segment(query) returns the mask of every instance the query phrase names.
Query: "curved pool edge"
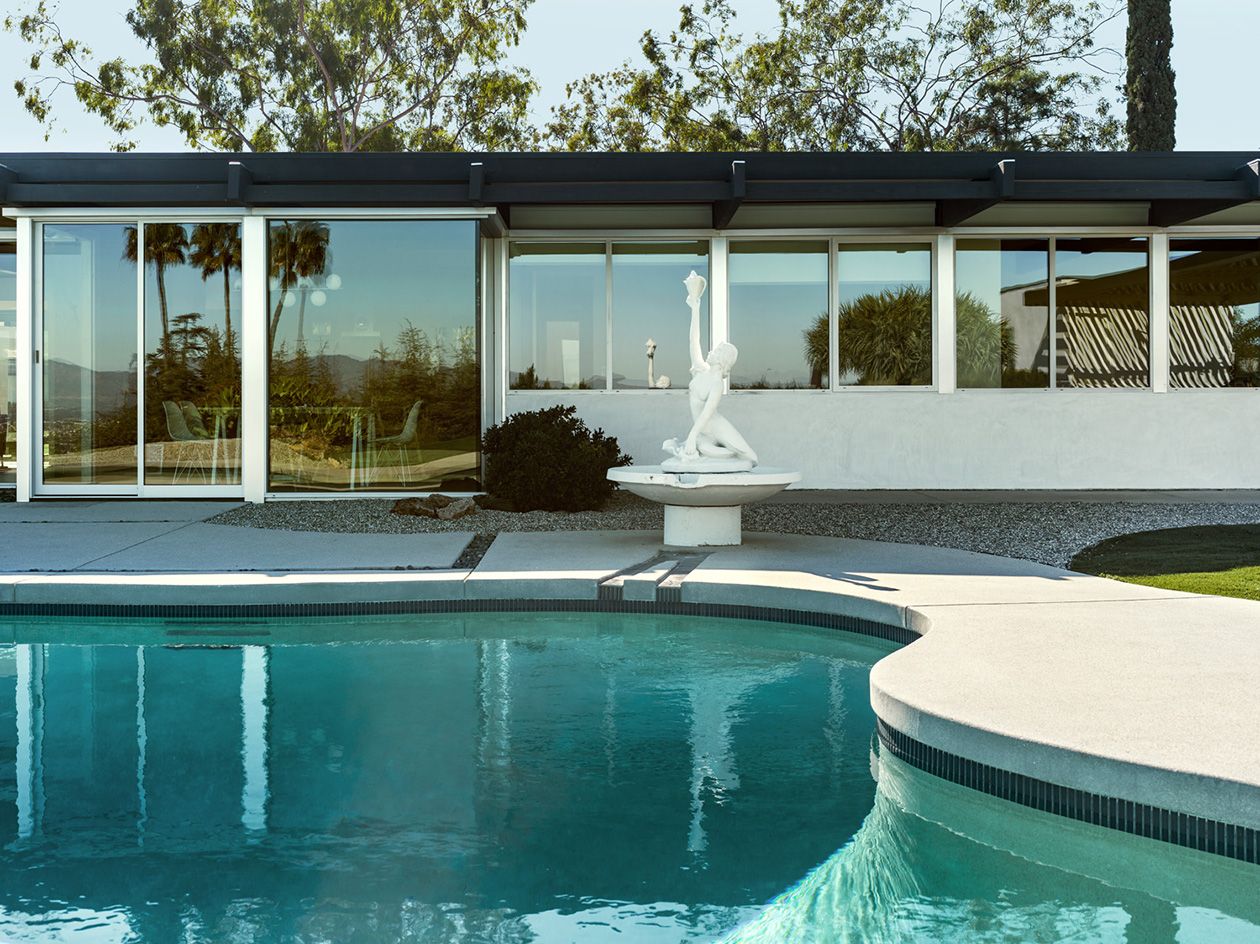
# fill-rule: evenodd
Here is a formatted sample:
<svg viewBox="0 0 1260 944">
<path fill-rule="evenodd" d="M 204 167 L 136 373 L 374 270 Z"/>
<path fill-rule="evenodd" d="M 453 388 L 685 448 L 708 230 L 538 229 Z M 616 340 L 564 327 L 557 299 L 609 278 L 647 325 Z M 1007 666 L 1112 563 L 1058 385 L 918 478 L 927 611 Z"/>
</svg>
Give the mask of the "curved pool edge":
<svg viewBox="0 0 1260 944">
<path fill-rule="evenodd" d="M 670 586 L 668 567 L 645 594 L 635 564 L 680 555 L 661 548 L 656 534 L 603 534 L 606 553 L 590 553 L 600 534 L 504 535 L 475 571 L 10 575 L 0 582 L 0 615 L 196 618 L 471 612 L 494 610 L 577 612 L 656 612 L 742 618 L 834 628 L 900 643 L 921 640 L 882 659 L 871 672 L 871 696 L 884 748 L 926 772 L 997 797 L 1069 818 L 1260 864 L 1260 739 L 1239 720 L 1252 717 L 1238 659 L 1240 644 L 1255 662 L 1253 639 L 1260 639 L 1260 605 L 1135 588 L 1024 562 L 959 551 L 830 539 L 751 535 L 746 546 L 707 554 Z M 1227 647 L 1212 644 L 1223 619 L 1233 619 Z M 1205 739 L 1229 745 L 1224 752 L 1195 750 Z"/>
</svg>

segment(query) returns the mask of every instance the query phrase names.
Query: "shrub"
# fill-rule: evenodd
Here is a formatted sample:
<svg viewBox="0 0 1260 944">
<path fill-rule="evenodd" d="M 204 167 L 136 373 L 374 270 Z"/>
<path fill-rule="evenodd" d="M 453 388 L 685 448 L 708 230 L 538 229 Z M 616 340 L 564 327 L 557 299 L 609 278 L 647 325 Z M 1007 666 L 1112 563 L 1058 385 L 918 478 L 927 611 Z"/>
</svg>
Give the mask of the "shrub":
<svg viewBox="0 0 1260 944">
<path fill-rule="evenodd" d="M 616 438 L 605 435 L 602 429 L 591 431 L 576 414 L 576 407 L 559 405 L 535 411 L 518 413 L 486 431 L 483 442 L 486 465 L 486 487 L 493 497 L 510 501 L 516 510 L 576 511 L 597 509 L 610 497 L 616 486 L 605 477 L 609 468 L 630 464 L 630 458 L 621 452 Z"/>
</svg>

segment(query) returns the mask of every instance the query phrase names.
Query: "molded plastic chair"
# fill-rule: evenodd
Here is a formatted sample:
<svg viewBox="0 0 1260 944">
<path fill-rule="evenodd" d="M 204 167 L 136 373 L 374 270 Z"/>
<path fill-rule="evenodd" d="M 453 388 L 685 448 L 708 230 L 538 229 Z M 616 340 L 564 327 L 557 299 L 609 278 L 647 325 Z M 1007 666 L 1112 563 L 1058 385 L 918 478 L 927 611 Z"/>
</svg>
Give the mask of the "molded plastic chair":
<svg viewBox="0 0 1260 944">
<path fill-rule="evenodd" d="M 201 413 L 191 401 L 180 401 L 178 405 L 184 417 L 189 430 L 196 438 L 207 439 L 211 438 L 211 434 L 206 426 Z"/>
<path fill-rule="evenodd" d="M 174 401 L 166 400 L 163 405 L 169 440 L 176 443 L 195 443 L 205 441 L 189 429 L 183 410 Z M 183 450 L 176 450 L 176 461 L 171 484 L 178 482 L 181 469 L 186 471 L 196 469 L 205 479 L 205 468 L 189 459 L 180 458 Z M 161 453 L 161 468 L 164 469 L 164 447 Z"/>
<path fill-rule="evenodd" d="M 373 476 L 379 468 L 383 456 L 392 453 L 399 459 L 401 465 L 400 470 L 401 479 L 404 486 L 408 485 L 408 471 L 411 465 L 411 449 L 418 446 L 418 423 L 423 403 L 418 399 L 410 409 L 401 432 L 394 436 L 376 437 L 369 440 L 369 453 L 372 457 L 371 468 Z M 421 458 L 417 447 L 417 462 Z"/>
</svg>

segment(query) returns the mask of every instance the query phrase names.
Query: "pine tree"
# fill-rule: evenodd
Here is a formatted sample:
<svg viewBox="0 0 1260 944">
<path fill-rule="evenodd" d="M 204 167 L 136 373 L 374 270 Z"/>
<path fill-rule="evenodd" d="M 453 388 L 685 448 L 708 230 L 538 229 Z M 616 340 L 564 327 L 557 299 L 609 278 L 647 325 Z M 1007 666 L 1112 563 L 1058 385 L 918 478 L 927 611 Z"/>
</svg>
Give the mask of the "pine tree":
<svg viewBox="0 0 1260 944">
<path fill-rule="evenodd" d="M 1127 66 L 1126 94 L 1128 110 L 1126 130 L 1131 151 L 1170 151 L 1174 149 L 1176 104 L 1175 74 L 1171 64 L 1171 51 L 1173 40 L 1171 17 L 1171 0 L 1128 0 L 1128 24 L 1126 48 Z"/>
</svg>

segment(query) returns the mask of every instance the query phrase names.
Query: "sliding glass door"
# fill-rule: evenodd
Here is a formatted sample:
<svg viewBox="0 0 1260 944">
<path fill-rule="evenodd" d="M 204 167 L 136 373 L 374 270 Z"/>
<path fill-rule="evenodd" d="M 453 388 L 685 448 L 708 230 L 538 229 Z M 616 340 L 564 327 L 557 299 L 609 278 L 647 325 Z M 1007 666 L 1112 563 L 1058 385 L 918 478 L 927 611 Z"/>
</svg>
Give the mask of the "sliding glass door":
<svg viewBox="0 0 1260 944">
<path fill-rule="evenodd" d="M 233 494 L 240 489 L 240 227 L 238 223 L 45 223 L 40 229 L 37 409 L 40 422 L 36 488 L 41 494 Z"/>
</svg>

